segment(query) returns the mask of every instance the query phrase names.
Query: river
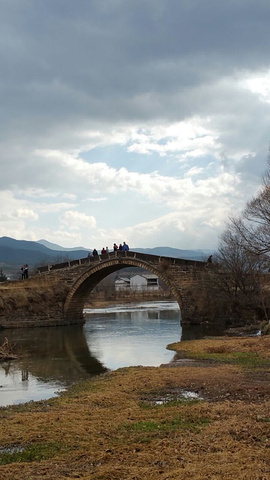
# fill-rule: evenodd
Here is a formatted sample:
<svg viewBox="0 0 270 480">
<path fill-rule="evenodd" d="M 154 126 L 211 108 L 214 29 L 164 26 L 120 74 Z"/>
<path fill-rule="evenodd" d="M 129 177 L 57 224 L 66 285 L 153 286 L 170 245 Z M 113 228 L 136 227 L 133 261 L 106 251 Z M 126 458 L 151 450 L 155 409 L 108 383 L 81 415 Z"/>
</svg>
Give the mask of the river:
<svg viewBox="0 0 270 480">
<path fill-rule="evenodd" d="M 57 395 L 70 385 L 80 380 L 84 380 L 108 371 L 123 367 L 139 365 L 146 366 L 155 366 L 172 361 L 175 355 L 172 351 L 166 350 L 166 345 L 177 341 L 198 338 L 208 335 L 223 334 L 220 330 L 206 329 L 199 326 L 193 327 L 181 327 L 180 312 L 177 302 L 150 302 L 136 304 L 122 305 L 110 308 L 85 310 L 85 324 L 72 326 L 28 329 L 13 329 L 0 331 L 0 346 L 6 337 L 20 355 L 18 360 L 0 362 L 0 406 L 23 403 L 32 400 L 45 400 Z"/>
</svg>

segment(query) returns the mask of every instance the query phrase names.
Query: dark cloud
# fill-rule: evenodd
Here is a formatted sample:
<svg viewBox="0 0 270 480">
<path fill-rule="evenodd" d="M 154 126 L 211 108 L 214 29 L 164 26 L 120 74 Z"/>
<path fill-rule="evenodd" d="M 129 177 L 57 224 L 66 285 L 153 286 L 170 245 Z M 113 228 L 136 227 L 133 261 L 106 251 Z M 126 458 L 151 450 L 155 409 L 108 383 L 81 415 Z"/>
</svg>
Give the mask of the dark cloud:
<svg viewBox="0 0 270 480">
<path fill-rule="evenodd" d="M 184 155 L 191 146 L 192 167 L 203 152 L 205 164 L 215 162 L 218 168 L 243 182 L 238 191 L 251 191 L 264 167 L 264 155 L 269 141 L 270 99 L 264 99 L 243 85 L 243 80 L 251 76 L 266 75 L 270 68 L 269 55 L 270 32 L 269 27 L 270 1 L 237 0 L 224 2 L 213 0 L 45 0 L 10 0 L 1 3 L 0 34 L 1 79 L 0 84 L 1 107 L 0 111 L 1 187 L 16 190 L 20 187 L 89 194 L 89 187 L 98 194 L 103 185 L 117 184 L 120 168 L 112 175 L 108 165 L 103 166 L 107 179 L 99 175 L 96 188 L 91 182 L 92 171 L 85 176 L 76 154 L 93 146 L 114 145 L 132 146 L 138 142 L 140 155 L 154 151 L 159 159 L 159 150 L 152 149 L 174 141 L 177 146 L 162 152 L 165 165 L 166 156 L 189 163 Z M 143 196 L 147 190 L 146 179 L 129 172 L 122 177 L 127 189 L 137 188 Z M 179 134 L 155 134 L 154 130 L 179 123 Z M 194 119 L 205 131 L 194 135 L 185 132 L 184 121 L 191 130 Z M 73 162 L 66 168 L 61 159 L 62 152 L 75 153 Z M 143 128 L 150 132 L 140 140 L 132 138 L 131 129 L 138 131 Z M 196 143 L 196 135 L 203 135 L 209 139 L 209 149 Z M 163 167 L 161 184 L 174 181 L 174 174 L 170 172 L 170 178 Z M 35 153 L 37 149 L 42 150 L 58 150 L 58 154 L 54 157 Z M 211 190 L 206 182 L 204 190 L 218 191 L 218 172 Z M 137 173 L 139 168 L 133 155 L 132 170 Z M 153 192 L 158 188 L 157 178 L 152 185 Z M 121 159 L 121 163 L 126 166 L 129 162 Z"/>
</svg>

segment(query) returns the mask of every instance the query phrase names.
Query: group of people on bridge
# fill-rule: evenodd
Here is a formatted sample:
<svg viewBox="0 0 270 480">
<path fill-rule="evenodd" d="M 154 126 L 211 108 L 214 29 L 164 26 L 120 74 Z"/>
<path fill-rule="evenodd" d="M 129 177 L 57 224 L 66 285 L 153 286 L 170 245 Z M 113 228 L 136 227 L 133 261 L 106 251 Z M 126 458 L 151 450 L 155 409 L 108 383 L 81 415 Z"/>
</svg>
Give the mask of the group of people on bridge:
<svg viewBox="0 0 270 480">
<path fill-rule="evenodd" d="M 129 251 L 129 246 L 125 243 L 127 242 L 123 242 L 123 246 L 122 244 L 119 244 L 119 247 L 115 242 L 113 245 L 113 250 L 115 251 L 119 250 L 120 251 Z"/>
<path fill-rule="evenodd" d="M 113 245 L 113 250 L 114 252 L 121 251 L 129 251 L 129 247 L 127 243 L 125 242 L 124 241 L 122 245 L 120 242 L 119 247 L 115 242 Z M 110 251 L 108 247 L 103 247 L 100 251 L 100 255 L 106 254 Z M 93 251 L 88 254 L 88 256 L 98 256 L 99 254 L 95 247 L 93 250 Z"/>
</svg>

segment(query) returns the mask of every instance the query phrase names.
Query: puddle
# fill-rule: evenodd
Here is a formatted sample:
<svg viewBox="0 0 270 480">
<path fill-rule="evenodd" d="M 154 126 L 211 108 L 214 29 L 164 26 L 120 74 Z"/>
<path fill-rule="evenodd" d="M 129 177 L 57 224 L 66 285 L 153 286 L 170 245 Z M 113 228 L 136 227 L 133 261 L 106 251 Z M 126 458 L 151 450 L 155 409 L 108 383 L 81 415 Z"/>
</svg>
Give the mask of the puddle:
<svg viewBox="0 0 270 480">
<path fill-rule="evenodd" d="M 203 396 L 202 398 L 197 392 L 188 391 L 184 391 L 183 390 L 182 395 L 185 399 L 192 399 L 203 400 Z"/>
<path fill-rule="evenodd" d="M 5 453 L 11 454 L 16 453 L 20 453 L 24 451 L 24 447 L 20 446 L 12 446 L 8 447 L 0 447 L 0 455 L 3 454 L 7 454 Z"/>
<path fill-rule="evenodd" d="M 183 400 L 204 400 L 204 399 L 198 392 L 186 390 L 181 390 L 176 393 L 169 393 L 162 396 L 146 398 L 142 399 L 144 402 L 153 404 L 154 405 L 162 405 L 167 404 L 171 402 L 175 402 Z"/>
<path fill-rule="evenodd" d="M 182 391 L 179 395 L 175 396 L 168 395 L 168 396 L 156 400 L 155 399 L 153 403 L 157 405 L 160 405 L 175 401 L 188 400 L 203 400 L 203 396 L 202 398 L 197 392 L 187 391 Z"/>
</svg>

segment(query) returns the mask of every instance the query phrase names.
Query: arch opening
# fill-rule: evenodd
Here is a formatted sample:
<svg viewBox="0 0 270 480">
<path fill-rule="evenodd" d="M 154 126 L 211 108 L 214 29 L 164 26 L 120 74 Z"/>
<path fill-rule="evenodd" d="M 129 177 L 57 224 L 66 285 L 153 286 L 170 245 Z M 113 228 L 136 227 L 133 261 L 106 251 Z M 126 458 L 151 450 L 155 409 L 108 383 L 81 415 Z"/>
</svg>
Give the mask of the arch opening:
<svg viewBox="0 0 270 480">
<path fill-rule="evenodd" d="M 127 269 L 131 267 L 136 267 L 141 270 L 149 272 L 154 275 L 168 287 L 172 296 L 178 304 L 181 311 L 182 303 L 182 295 L 165 273 L 158 268 L 141 260 L 127 258 L 123 259 L 116 258 L 105 261 L 90 268 L 79 277 L 72 286 L 64 306 L 65 318 L 83 318 L 83 310 L 87 299 L 96 286 L 103 280 L 110 275 L 124 269 Z"/>
</svg>

